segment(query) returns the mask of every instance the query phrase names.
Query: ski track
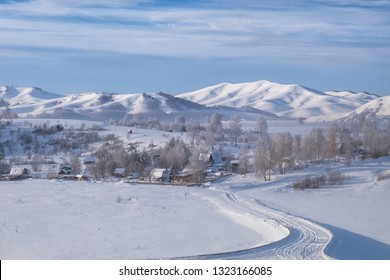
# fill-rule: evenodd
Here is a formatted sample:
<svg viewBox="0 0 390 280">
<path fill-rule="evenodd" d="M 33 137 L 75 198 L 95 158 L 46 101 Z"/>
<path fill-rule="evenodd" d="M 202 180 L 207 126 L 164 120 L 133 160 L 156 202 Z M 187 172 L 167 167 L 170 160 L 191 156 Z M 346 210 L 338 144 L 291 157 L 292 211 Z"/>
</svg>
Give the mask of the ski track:
<svg viewBox="0 0 390 280">
<path fill-rule="evenodd" d="M 245 198 L 237 193 L 229 192 L 225 192 L 226 197 L 230 202 L 243 208 L 247 211 L 257 216 L 263 220 L 265 216 L 271 223 L 276 223 L 287 228 L 289 232 L 288 236 L 283 239 L 270 244 L 242 250 L 202 255 L 174 258 L 175 259 L 198 259 L 203 260 L 222 259 L 226 260 L 233 259 L 271 259 L 275 260 L 279 259 L 284 260 L 321 259 L 333 259 L 326 255 L 324 251 L 326 247 L 332 239 L 332 233 L 325 228 L 315 223 L 299 217 L 273 209 L 267 206 L 259 200 Z"/>
</svg>

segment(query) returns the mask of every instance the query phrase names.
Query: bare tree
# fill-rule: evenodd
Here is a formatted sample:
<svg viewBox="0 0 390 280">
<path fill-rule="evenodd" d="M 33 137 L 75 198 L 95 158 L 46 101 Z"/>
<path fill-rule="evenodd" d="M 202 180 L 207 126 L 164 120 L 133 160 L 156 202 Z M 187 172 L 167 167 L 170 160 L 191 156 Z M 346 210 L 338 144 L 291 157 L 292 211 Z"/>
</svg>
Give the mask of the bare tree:
<svg viewBox="0 0 390 280">
<path fill-rule="evenodd" d="M 235 116 L 230 120 L 229 127 L 230 136 L 233 144 L 234 143 L 237 147 L 238 139 L 242 133 L 241 122 L 240 118 L 236 116 Z"/>
<path fill-rule="evenodd" d="M 302 159 L 302 135 L 298 134 L 293 136 L 293 156 L 296 162 Z"/>
<path fill-rule="evenodd" d="M 81 171 L 81 164 L 79 156 L 75 154 L 72 154 L 70 157 L 70 165 L 73 174 L 79 174 Z"/>
<path fill-rule="evenodd" d="M 260 138 L 264 138 L 268 137 L 268 125 L 266 119 L 262 116 L 260 116 L 256 121 L 254 130 L 255 130 L 256 133 L 258 133 Z"/>
<path fill-rule="evenodd" d="M 326 151 L 327 157 L 332 158 L 333 158 L 336 163 L 337 154 L 338 155 L 339 154 L 338 147 L 337 139 L 338 137 L 338 127 L 337 125 L 333 123 L 334 124 L 328 125 L 327 129 L 326 138 Z"/>
<path fill-rule="evenodd" d="M 339 153 L 344 156 L 345 163 L 348 167 L 350 165 L 353 155 L 353 150 L 357 147 L 354 147 L 353 138 L 352 140 L 351 132 L 348 128 L 344 127 L 340 127 L 339 130 L 339 140 L 340 142 Z"/>
<path fill-rule="evenodd" d="M 160 162 L 159 160 L 160 167 L 169 168 L 173 165 L 178 169 L 182 169 L 188 164 L 188 160 L 190 155 L 190 151 L 186 145 L 183 141 L 179 139 L 171 138 L 169 142 L 167 142 L 165 146 L 159 150 L 160 158 Z"/>
<path fill-rule="evenodd" d="M 193 145 L 195 140 L 195 137 L 200 133 L 201 129 L 200 123 L 196 121 L 193 120 L 186 123 L 186 129 L 188 137 L 190 137 L 191 141 L 192 146 Z"/>
<path fill-rule="evenodd" d="M 249 149 L 248 144 L 244 144 L 241 146 L 240 153 L 240 157 L 239 172 L 242 174 L 246 175 L 248 171 L 249 165 Z"/>
<path fill-rule="evenodd" d="M 220 114 L 216 113 L 215 113 L 211 115 L 211 116 L 208 123 L 206 133 L 206 138 L 208 141 L 209 145 L 214 145 L 216 141 L 222 140 L 223 138 L 223 131 L 222 118 Z"/>
<path fill-rule="evenodd" d="M 186 130 L 186 124 L 185 126 L 186 121 L 185 116 L 181 115 L 177 115 L 175 118 L 174 127 L 175 125 L 175 130 L 181 132 L 185 132 Z"/>
<path fill-rule="evenodd" d="M 281 133 L 277 133 L 274 139 L 274 151 L 275 161 L 277 162 L 280 175 L 281 174 L 285 174 L 285 166 L 291 161 L 291 157 L 293 148 L 293 139 L 290 133 L 288 132 L 285 132 Z"/>
<path fill-rule="evenodd" d="M 257 143 L 255 152 L 254 157 L 254 165 L 257 172 L 258 173 L 262 176 L 265 181 L 269 181 L 271 177 L 273 165 L 274 154 L 272 142 L 272 139 L 268 136 L 269 137 L 264 137 L 259 139 Z"/>
</svg>

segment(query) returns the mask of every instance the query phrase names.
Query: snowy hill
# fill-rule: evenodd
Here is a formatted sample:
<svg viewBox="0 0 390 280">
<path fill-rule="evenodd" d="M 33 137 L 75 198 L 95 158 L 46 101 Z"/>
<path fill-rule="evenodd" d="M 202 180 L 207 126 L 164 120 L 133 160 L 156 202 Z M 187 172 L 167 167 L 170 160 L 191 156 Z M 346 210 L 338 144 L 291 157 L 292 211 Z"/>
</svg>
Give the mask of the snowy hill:
<svg viewBox="0 0 390 280">
<path fill-rule="evenodd" d="M 151 94 L 119 94 L 99 92 L 91 92 L 75 94 L 63 96 L 46 92 L 38 88 L 18 88 L 6 86 L 0 87 L 0 97 L 10 105 L 10 108 L 21 116 L 34 116 L 57 117 L 88 119 L 120 119 L 127 115 L 144 115 L 162 118 L 179 113 L 202 114 L 213 111 L 213 110 L 207 107 L 163 93 Z"/>
<path fill-rule="evenodd" d="M 384 97 L 378 98 L 371 101 L 363 105 L 355 110 L 349 114 L 343 119 L 347 120 L 351 120 L 357 118 L 361 119 L 372 118 L 390 118 L 390 96 L 386 96 Z"/>
<path fill-rule="evenodd" d="M 339 119 L 370 101 L 375 100 L 378 96 L 363 92 L 356 93 L 349 91 L 333 91 L 323 92 L 296 84 L 284 85 L 264 80 L 250 83 L 224 83 L 212 86 L 192 92 L 185 93 L 174 96 L 163 93 L 145 94 L 147 93 L 122 94 L 99 92 L 90 92 L 67 95 L 61 95 L 50 93 L 35 87 L 0 86 L 0 98 L 9 104 L 11 109 L 20 116 L 26 116 L 98 120 L 117 119 L 136 116 L 148 118 L 153 117 L 160 119 L 171 118 L 178 114 L 184 114 L 188 117 L 197 118 L 200 122 L 216 111 L 228 120 L 234 115 L 244 119 L 255 119 L 260 115 L 270 118 L 286 118 L 305 119 L 309 121 L 325 121 Z"/>
<path fill-rule="evenodd" d="M 376 99 L 380 96 L 377 95 L 365 92 L 355 92 L 347 90 L 343 91 L 332 90 L 330 91 L 325 91 L 325 93 L 330 95 L 342 98 L 344 98 L 357 101 L 358 102 L 359 102 L 363 101 L 368 102 L 372 100 Z"/>
<path fill-rule="evenodd" d="M 6 101 L 12 106 L 24 105 L 35 104 L 47 100 L 49 100 L 62 97 L 57 94 L 47 92 L 39 88 L 35 87 L 20 87 L 4 86 L 0 86 L 0 98 Z"/>
<path fill-rule="evenodd" d="M 245 107 L 250 107 L 276 114 L 281 117 L 304 118 L 318 117 L 335 118 L 340 117 L 347 113 L 376 98 L 378 96 L 364 93 L 355 94 L 351 92 L 323 92 L 305 87 L 296 84 L 286 85 L 279 84 L 264 80 L 250 83 L 223 83 L 192 92 L 184 93 L 177 96 L 178 97 L 209 106 L 221 105 L 238 108 Z"/>
</svg>

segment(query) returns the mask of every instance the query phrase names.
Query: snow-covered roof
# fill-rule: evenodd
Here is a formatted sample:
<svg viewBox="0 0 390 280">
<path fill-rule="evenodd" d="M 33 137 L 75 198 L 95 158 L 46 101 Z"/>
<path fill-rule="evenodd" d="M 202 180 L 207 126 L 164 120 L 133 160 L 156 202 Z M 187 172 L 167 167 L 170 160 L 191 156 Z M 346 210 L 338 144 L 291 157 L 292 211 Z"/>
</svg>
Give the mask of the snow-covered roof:
<svg viewBox="0 0 390 280">
<path fill-rule="evenodd" d="M 125 174 L 126 170 L 125 168 L 119 167 L 120 168 L 116 168 L 114 171 L 114 174 Z"/>
<path fill-rule="evenodd" d="M 23 170 L 25 170 L 25 169 L 29 172 L 31 172 L 32 168 L 32 166 L 27 164 L 23 165 L 16 165 L 12 166 L 9 174 L 12 175 L 19 175 L 23 174 Z"/>
<path fill-rule="evenodd" d="M 181 173 L 176 176 L 181 177 L 183 177 L 193 175 L 201 171 L 200 169 L 189 168 L 185 168 Z"/>
<path fill-rule="evenodd" d="M 168 173 L 169 172 L 168 169 L 166 169 L 156 168 L 151 171 L 151 176 L 155 178 L 159 178 L 163 177 L 164 172 L 165 173 Z"/>
</svg>

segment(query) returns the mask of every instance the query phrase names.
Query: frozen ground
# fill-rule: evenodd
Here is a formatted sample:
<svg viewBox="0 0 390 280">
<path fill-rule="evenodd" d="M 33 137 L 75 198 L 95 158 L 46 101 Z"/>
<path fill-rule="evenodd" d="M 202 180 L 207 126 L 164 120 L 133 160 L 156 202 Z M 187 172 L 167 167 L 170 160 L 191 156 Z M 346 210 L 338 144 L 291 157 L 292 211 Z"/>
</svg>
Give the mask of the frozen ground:
<svg viewBox="0 0 390 280">
<path fill-rule="evenodd" d="M 239 209 L 230 209 L 228 205 L 222 210 L 214 203 L 209 202 L 205 197 L 217 202 L 223 195 L 219 192 L 213 192 L 200 188 L 191 189 L 183 187 L 148 185 L 133 185 L 125 183 L 108 183 L 64 182 L 41 180 L 30 180 L 15 182 L 0 182 L 0 259 L 130 259 L 161 258 L 214 253 L 251 247 L 269 243 L 283 238 L 287 233 L 285 228 L 259 220 L 253 224 L 248 221 L 236 222 L 234 215 L 242 215 Z M 231 211 L 231 215 L 223 213 Z"/>
<path fill-rule="evenodd" d="M 224 189 L 238 194 L 246 200 L 258 203 L 269 208 L 310 220 L 326 228 L 332 232 L 333 237 L 325 252 L 332 257 L 339 259 L 390 259 L 390 220 L 388 216 L 390 212 L 390 179 L 377 181 L 377 174 L 389 172 L 390 168 L 390 162 L 389 158 L 360 162 L 351 167 L 345 167 L 341 165 L 331 165 L 334 170 L 339 170 L 346 177 L 344 183 L 339 186 L 324 186 L 316 190 L 295 191 L 290 187 L 293 182 L 300 179 L 309 174 L 326 174 L 328 166 L 322 165 L 280 176 L 267 183 L 259 183 L 252 175 L 245 178 L 229 178 L 213 187 L 220 189 Z"/>
<path fill-rule="evenodd" d="M 229 177 L 208 185 L 196 188 L 150 185 L 136 185 L 125 183 L 97 183 L 35 180 L 0 182 L 0 259 L 140 259 L 186 257 L 205 258 L 251 258 L 288 259 L 327 258 L 324 252 L 333 258 L 346 259 L 390 259 L 390 221 L 388 217 L 390 210 L 390 179 L 377 181 L 377 175 L 390 169 L 390 158 L 364 162 L 349 168 L 339 165 L 332 165 L 333 170 L 340 170 L 347 178 L 341 186 L 324 186 L 318 190 L 294 191 L 291 187 L 292 182 L 308 174 L 326 173 L 330 166 L 322 165 L 276 177 L 271 182 L 265 183 L 253 175 Z"/>
</svg>

